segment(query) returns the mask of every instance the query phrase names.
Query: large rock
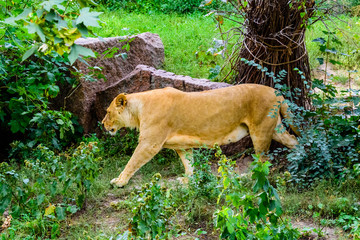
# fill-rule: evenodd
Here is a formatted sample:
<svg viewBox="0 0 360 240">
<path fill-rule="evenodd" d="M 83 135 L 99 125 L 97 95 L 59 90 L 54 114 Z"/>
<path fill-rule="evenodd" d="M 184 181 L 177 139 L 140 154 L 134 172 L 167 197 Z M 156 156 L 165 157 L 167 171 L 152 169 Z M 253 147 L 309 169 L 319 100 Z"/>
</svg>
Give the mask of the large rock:
<svg viewBox="0 0 360 240">
<path fill-rule="evenodd" d="M 91 49 L 99 54 L 98 58 L 88 60 L 86 64 L 77 60 L 75 68 L 86 74 L 91 73 L 91 67 L 97 66 L 102 68 L 102 72 L 106 80 L 100 79 L 96 81 L 89 81 L 85 79 L 80 79 L 80 85 L 76 88 L 71 90 L 70 86 L 62 86 L 61 92 L 63 95 L 59 97 L 55 107 L 62 107 L 78 116 L 80 124 L 84 127 L 84 132 L 88 133 L 94 130 L 98 120 L 94 114 L 93 109 L 96 93 L 102 91 L 108 87 L 118 82 L 134 70 L 137 65 L 144 64 L 154 67 L 159 67 L 163 64 L 164 58 L 164 48 L 161 39 L 157 34 L 147 33 L 144 33 L 126 38 L 120 37 L 105 38 L 101 40 L 96 38 L 79 39 L 75 43 Z M 107 52 L 115 51 L 112 57 L 105 57 Z M 126 50 L 126 46 L 130 46 L 129 51 Z"/>
</svg>

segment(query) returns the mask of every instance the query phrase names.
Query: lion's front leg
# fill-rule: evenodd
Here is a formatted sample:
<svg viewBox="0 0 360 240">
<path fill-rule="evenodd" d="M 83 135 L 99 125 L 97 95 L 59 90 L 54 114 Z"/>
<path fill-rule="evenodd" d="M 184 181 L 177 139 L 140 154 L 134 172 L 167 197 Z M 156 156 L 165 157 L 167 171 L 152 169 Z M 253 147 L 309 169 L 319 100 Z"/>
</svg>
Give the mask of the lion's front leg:
<svg viewBox="0 0 360 240">
<path fill-rule="evenodd" d="M 118 178 L 116 178 L 112 179 L 110 183 L 119 187 L 121 187 L 125 186 L 133 175 L 144 165 L 148 162 L 161 150 L 162 146 L 161 144 L 149 143 L 142 143 L 140 141 L 134 152 L 132 156 L 122 172 L 121 173 Z"/>
</svg>

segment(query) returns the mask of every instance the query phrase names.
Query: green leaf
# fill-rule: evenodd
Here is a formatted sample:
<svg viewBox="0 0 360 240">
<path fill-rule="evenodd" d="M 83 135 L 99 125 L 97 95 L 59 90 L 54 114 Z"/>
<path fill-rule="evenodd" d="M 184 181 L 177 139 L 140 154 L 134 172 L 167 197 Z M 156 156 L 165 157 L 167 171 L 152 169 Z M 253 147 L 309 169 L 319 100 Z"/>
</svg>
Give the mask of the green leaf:
<svg viewBox="0 0 360 240">
<path fill-rule="evenodd" d="M 62 125 L 64 124 L 64 121 L 62 119 L 58 119 L 56 120 L 57 124 Z"/>
<path fill-rule="evenodd" d="M 66 217 L 65 207 L 56 207 L 56 211 L 57 219 L 60 220 L 64 220 Z"/>
<path fill-rule="evenodd" d="M 51 82 L 52 82 L 56 81 L 55 76 L 52 72 L 47 72 L 47 76 L 50 81 Z"/>
<path fill-rule="evenodd" d="M 330 58 L 329 62 L 335 65 L 338 64 L 338 65 L 342 65 L 342 62 L 331 59 Z"/>
<path fill-rule="evenodd" d="M 46 20 L 51 22 L 55 20 L 58 16 L 52 8 L 45 16 L 45 18 Z"/>
<path fill-rule="evenodd" d="M 87 7 L 80 10 L 80 16 L 76 19 L 76 23 L 77 25 L 82 23 L 87 27 L 91 26 L 95 27 L 99 27 L 100 26 L 98 22 L 99 20 L 98 16 L 103 13 L 101 12 L 92 12 L 88 11 L 91 9 L 88 7 Z"/>
<path fill-rule="evenodd" d="M 58 86 L 56 85 L 49 85 L 49 93 L 51 96 L 52 97 L 56 97 L 60 90 Z"/>
<path fill-rule="evenodd" d="M 324 62 L 324 58 L 316 58 L 316 59 L 319 63 L 321 66 Z"/>
<path fill-rule="evenodd" d="M 22 62 L 31 56 L 36 51 L 37 47 L 37 45 L 34 45 L 33 47 L 26 51 L 22 58 Z"/>
<path fill-rule="evenodd" d="M 52 224 L 51 235 L 51 239 L 57 239 L 59 237 L 60 233 L 60 228 L 58 223 L 54 223 Z"/>
<path fill-rule="evenodd" d="M 322 44 L 326 43 L 326 40 L 324 38 L 320 37 L 321 38 L 317 38 L 311 41 L 314 42 L 320 42 L 318 43 Z"/>
<path fill-rule="evenodd" d="M 66 210 L 71 213 L 73 214 L 77 212 L 79 209 L 76 205 L 72 205 L 68 206 Z"/>
<path fill-rule="evenodd" d="M 81 34 L 83 36 L 87 36 L 89 33 L 89 31 L 86 26 L 82 23 L 78 24 L 76 26 Z"/>
<path fill-rule="evenodd" d="M 330 52 L 328 53 L 336 54 L 337 52 L 338 51 L 334 48 L 330 49 L 325 49 L 325 52 Z"/>
<path fill-rule="evenodd" d="M 226 223 L 227 230 L 228 230 L 231 235 L 235 230 L 231 223 L 228 221 Z"/>
<path fill-rule="evenodd" d="M 68 57 L 71 65 L 74 63 L 79 56 L 86 56 L 95 57 L 95 56 L 94 52 L 90 49 L 84 47 L 76 44 L 75 44 L 71 46 L 71 51 Z"/>
<path fill-rule="evenodd" d="M 32 8 L 26 8 L 22 13 L 15 17 L 10 17 L 5 19 L 4 22 L 4 23 L 12 25 L 16 25 L 16 22 L 15 21 L 21 20 L 25 20 L 30 13 L 32 12 Z"/>
<path fill-rule="evenodd" d="M 123 60 L 126 60 L 128 58 L 128 54 L 126 53 L 120 53 L 119 55 L 121 56 Z"/>
<path fill-rule="evenodd" d="M 48 207 L 45 209 L 45 213 L 44 216 L 50 215 L 55 212 L 56 207 L 50 203 Z"/>
<path fill-rule="evenodd" d="M 9 122 L 10 128 L 10 129 L 12 132 L 13 133 L 17 133 L 15 132 L 21 131 L 23 130 L 16 120 L 12 120 Z"/>
<path fill-rule="evenodd" d="M 57 186 L 57 182 L 55 181 L 54 180 L 50 187 L 50 192 L 51 196 L 54 196 L 56 192 Z"/>
<path fill-rule="evenodd" d="M 12 199 L 12 195 L 11 194 L 7 194 L 7 196 L 6 194 L 4 198 L 3 196 L 0 200 L 0 215 L 2 215 L 8 207 L 10 204 Z"/>
<path fill-rule="evenodd" d="M 129 236 L 129 231 L 125 231 L 124 233 L 117 236 L 116 239 L 117 240 L 126 240 L 130 239 Z"/>
<path fill-rule="evenodd" d="M 58 9 L 65 10 L 65 7 L 60 4 L 66 0 L 52 0 L 48 1 L 45 1 L 39 5 L 44 7 L 43 8 L 47 11 L 50 12 L 50 11 L 54 5 L 57 6 Z"/>
<path fill-rule="evenodd" d="M 76 201 L 77 205 L 81 208 L 83 206 L 85 199 L 85 195 L 84 194 L 80 194 L 79 196 L 78 194 Z"/>
<path fill-rule="evenodd" d="M 37 204 L 38 206 L 42 204 L 45 198 L 45 195 L 43 194 L 41 194 L 37 196 Z"/>
<path fill-rule="evenodd" d="M 34 23 L 30 23 L 27 27 L 29 33 L 36 33 L 40 38 L 42 42 L 45 42 L 46 40 L 45 36 L 40 26 Z"/>
</svg>

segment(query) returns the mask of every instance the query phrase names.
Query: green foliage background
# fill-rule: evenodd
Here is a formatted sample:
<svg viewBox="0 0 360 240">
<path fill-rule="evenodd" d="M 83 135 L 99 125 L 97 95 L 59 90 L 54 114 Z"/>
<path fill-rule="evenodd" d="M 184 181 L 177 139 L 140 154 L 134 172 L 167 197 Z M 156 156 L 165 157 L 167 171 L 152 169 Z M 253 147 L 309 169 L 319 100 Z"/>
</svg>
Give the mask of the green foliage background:
<svg viewBox="0 0 360 240">
<path fill-rule="evenodd" d="M 225 238 L 244 236 L 260 239 L 271 236 L 277 239 L 290 239 L 302 234 L 292 228 L 282 216 L 283 212 L 294 217 L 306 216 L 321 224 L 341 227 L 355 239 L 360 236 L 360 217 L 357 204 L 360 182 L 359 91 L 337 91 L 333 85 L 318 79 L 314 80 L 312 84 L 314 109 L 307 111 L 294 107 L 302 133 L 297 148 L 286 155 L 288 172 L 273 176 L 272 169 L 281 168 L 281 154 L 274 157 L 275 166 L 255 160 L 252 166 L 252 177 L 235 174 L 233 161 L 220 154 L 213 158 L 213 153 L 202 150 L 197 151 L 193 164 L 197 172 L 191 177 L 187 188 L 171 185 L 170 179 L 180 175 L 183 171 L 175 153 L 169 150 L 157 155 L 154 160 L 139 171 L 141 178 L 133 179 L 128 188 L 117 190 L 108 188 L 108 181 L 122 170 L 136 146 L 138 135 L 135 131 L 128 131 L 117 137 L 99 139 L 94 136 L 84 138 L 75 117 L 64 109 L 54 109 L 51 102 L 59 93 L 59 83 L 77 86 L 78 82 L 69 72 L 74 61 L 86 56 L 95 56 L 93 52 L 73 43 L 76 39 L 93 35 L 108 37 L 119 35 L 130 35 L 148 31 L 159 34 L 165 46 L 165 63 L 163 68 L 169 71 L 194 77 L 221 80 L 222 74 L 218 72 L 225 61 L 223 53 L 237 43 L 233 39 L 226 48 L 212 18 L 204 16 L 208 9 L 232 10 L 221 1 L 215 1 L 204 8 L 198 8 L 203 2 L 199 0 L 167 1 L 124 0 L 120 1 L 102 0 L 98 6 L 88 0 L 68 1 L 57 0 L 43 1 L 15 1 L 0 1 L 0 52 L 0 119 L 2 132 L 12 133 L 12 138 L 20 140 L 12 142 L 8 161 L 0 163 L 0 214 L 5 213 L 0 222 L 6 223 L 5 214 L 13 217 L 11 226 L 0 235 L 2 239 L 29 239 L 71 237 L 78 239 L 107 239 L 113 236 L 129 236 L 136 231 L 137 236 L 166 238 L 188 234 L 194 238 L 202 234 L 217 234 Z M 359 65 L 359 18 L 341 15 L 339 20 L 349 20 L 352 25 L 335 20 L 342 30 L 354 30 L 350 38 L 345 36 L 343 31 L 330 32 L 318 23 L 308 30 L 307 41 L 311 64 L 314 68 L 325 62 L 331 62 L 339 69 L 345 69 L 344 84 L 356 78 Z M 115 195 L 126 203 L 117 205 L 119 223 L 126 228 L 130 224 L 133 233 L 119 227 L 120 234 L 112 232 L 100 234 L 91 226 L 88 231 L 68 225 L 69 219 L 75 219 L 74 213 L 83 216 L 103 208 L 103 202 Z M 220 160 L 219 177 L 213 175 L 211 165 Z M 135 185 L 151 182 L 134 192 L 131 198 L 126 199 Z M 235 23 L 225 21 L 222 27 L 224 32 L 232 27 Z M 270 74 L 275 79 L 287 73 L 272 73 L 263 68 L 265 74 Z M 354 0 L 342 5 L 353 7 L 359 6 L 358 0 Z M 150 180 L 154 172 L 161 172 L 165 181 L 156 175 Z M 286 95 L 287 87 L 277 86 Z M 311 198 L 320 193 L 321 199 Z M 313 232 L 321 234 L 321 227 Z M 338 81 L 334 76 L 327 80 Z"/>
</svg>

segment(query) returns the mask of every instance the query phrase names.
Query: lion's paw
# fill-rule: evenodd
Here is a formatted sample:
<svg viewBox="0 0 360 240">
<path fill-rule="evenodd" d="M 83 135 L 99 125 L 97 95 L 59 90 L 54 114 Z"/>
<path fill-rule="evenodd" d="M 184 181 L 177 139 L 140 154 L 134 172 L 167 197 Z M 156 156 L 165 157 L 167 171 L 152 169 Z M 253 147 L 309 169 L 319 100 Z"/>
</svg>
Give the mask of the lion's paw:
<svg viewBox="0 0 360 240">
<path fill-rule="evenodd" d="M 189 182 L 189 178 L 187 177 L 178 177 L 177 180 L 182 184 L 188 184 Z"/>
<path fill-rule="evenodd" d="M 116 186 L 120 188 L 125 186 L 128 182 L 129 181 L 125 181 L 118 178 L 115 178 L 111 180 L 110 183 L 112 185 Z"/>
</svg>

